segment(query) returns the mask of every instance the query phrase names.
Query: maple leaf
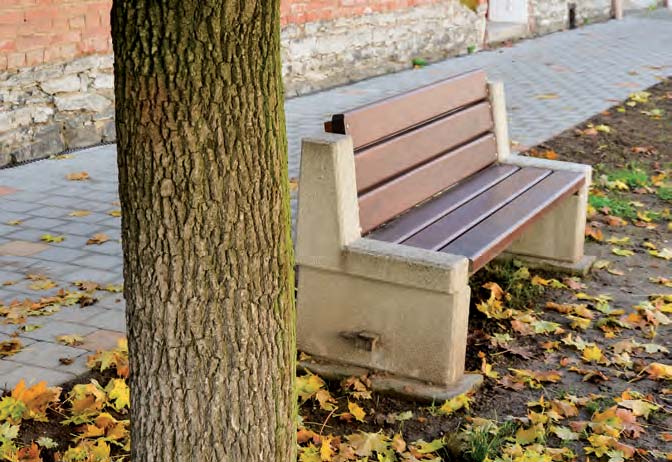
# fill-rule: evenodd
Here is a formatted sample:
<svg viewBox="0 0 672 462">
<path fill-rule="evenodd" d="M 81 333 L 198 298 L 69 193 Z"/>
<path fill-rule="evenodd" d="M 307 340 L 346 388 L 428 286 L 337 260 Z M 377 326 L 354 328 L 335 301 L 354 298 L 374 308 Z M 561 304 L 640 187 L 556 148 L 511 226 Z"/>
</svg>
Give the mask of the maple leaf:
<svg viewBox="0 0 672 462">
<path fill-rule="evenodd" d="M 541 441 L 545 434 L 545 430 L 543 424 L 538 424 L 530 426 L 529 428 L 519 428 L 516 432 L 515 437 L 515 441 L 519 444 L 524 445 L 528 445 L 538 440 Z"/>
<path fill-rule="evenodd" d="M 365 376 L 359 377 L 352 376 L 345 379 L 341 382 L 341 387 L 349 393 L 353 397 L 356 399 L 371 399 L 371 390 L 370 392 L 371 383 L 369 379 Z"/>
<path fill-rule="evenodd" d="M 665 248 L 659 251 L 657 250 L 649 250 L 648 253 L 653 256 L 659 258 L 666 260 L 671 260 L 672 258 L 672 249 L 668 248 Z"/>
<path fill-rule="evenodd" d="M 48 279 L 43 279 L 45 280 L 39 280 L 32 283 L 28 286 L 29 289 L 37 291 L 42 291 L 51 289 L 57 286 L 56 285 L 53 281 L 52 281 Z"/>
<path fill-rule="evenodd" d="M 84 340 L 82 336 L 71 334 L 73 335 L 61 335 L 56 337 L 57 342 L 69 346 L 78 346 L 83 344 Z"/>
<path fill-rule="evenodd" d="M 78 384 L 74 386 L 68 395 L 68 400 L 71 404 L 71 411 L 73 418 L 66 420 L 69 423 L 84 423 L 93 415 L 101 411 L 107 402 L 107 395 L 104 390 L 97 381 L 92 379 L 89 384 Z"/>
<path fill-rule="evenodd" d="M 667 365 L 659 363 L 650 363 L 644 371 L 648 374 L 649 378 L 653 380 L 672 380 L 672 365 Z"/>
<path fill-rule="evenodd" d="M 66 175 L 66 179 L 72 181 L 81 181 L 88 180 L 90 177 L 88 173 L 84 171 L 80 172 L 72 173 Z"/>
<path fill-rule="evenodd" d="M 47 421 L 46 414 L 47 409 L 53 405 L 58 404 L 61 392 L 61 388 L 57 387 L 48 387 L 46 381 L 40 382 L 26 389 L 25 381 L 21 380 L 11 392 L 11 398 L 21 402 L 26 406 L 22 416 L 23 419 L 30 419 L 38 421 Z"/>
<path fill-rule="evenodd" d="M 632 412 L 634 416 L 642 416 L 647 420 L 651 412 L 660 409 L 660 406 L 645 400 L 639 399 L 623 399 L 618 401 L 618 406 L 628 409 Z"/>
<path fill-rule="evenodd" d="M 398 433 L 393 436 L 391 444 L 392 448 L 400 454 L 406 451 L 407 445 L 405 441 L 400 433 Z"/>
<path fill-rule="evenodd" d="M 118 345 L 114 350 L 99 351 L 89 357 L 86 365 L 91 369 L 97 369 L 103 372 L 109 368 L 113 367 L 117 370 L 117 375 L 122 378 L 129 378 L 128 348 L 127 340 L 124 338 L 118 340 Z M 296 378 L 298 383 L 300 378 Z"/>
<path fill-rule="evenodd" d="M 591 345 L 583 349 L 582 354 L 582 359 L 586 362 L 603 362 L 605 359 L 602 351 L 599 347 L 595 345 Z"/>
<path fill-rule="evenodd" d="M 113 403 L 113 408 L 119 412 L 130 407 L 130 391 L 124 379 L 111 379 L 108 383 L 105 389 L 109 400 Z"/>
<path fill-rule="evenodd" d="M 24 447 L 19 449 L 17 453 L 16 460 L 18 462 L 43 462 L 40 453 L 40 449 L 34 441 L 30 446 Z"/>
<path fill-rule="evenodd" d="M 331 446 L 331 442 L 332 438 L 330 437 L 324 437 L 322 440 L 320 450 L 320 457 L 321 461 L 331 461 L 334 454 L 334 450 Z"/>
<path fill-rule="evenodd" d="M 4 341 L 0 341 L 0 358 L 4 357 L 11 356 L 19 352 L 23 347 L 22 342 L 17 339 L 11 339 Z"/>
<path fill-rule="evenodd" d="M 327 411 L 333 411 L 336 407 L 336 401 L 331 395 L 328 390 L 324 389 L 320 389 L 315 393 L 314 398 L 319 402 L 320 408 Z"/>
<path fill-rule="evenodd" d="M 374 433 L 360 432 L 356 434 L 346 436 L 346 438 L 354 450 L 356 455 L 360 457 L 371 457 L 375 451 L 378 454 L 393 456 L 393 451 L 390 447 L 387 437 L 381 433 Z"/>
<path fill-rule="evenodd" d="M 617 247 L 612 247 L 612 249 L 611 250 L 613 254 L 620 256 L 628 257 L 634 255 L 634 252 L 630 250 L 626 249 L 622 249 Z"/>
<path fill-rule="evenodd" d="M 356 420 L 360 422 L 364 422 L 365 420 L 366 412 L 356 403 L 352 402 L 348 402 L 348 409 L 350 413 L 354 416 Z"/>
<path fill-rule="evenodd" d="M 296 378 L 296 387 L 298 396 L 301 402 L 304 402 L 313 397 L 317 391 L 324 388 L 325 382 L 318 376 L 314 374 L 309 374 L 302 376 Z"/>
<path fill-rule="evenodd" d="M 64 241 L 65 237 L 63 236 L 56 236 L 49 234 L 44 234 L 39 238 L 43 241 L 50 243 L 59 243 L 63 241 Z"/>
<path fill-rule="evenodd" d="M 102 233 L 97 233 L 90 238 L 86 241 L 86 245 L 100 245 L 108 241 L 110 239 L 109 238 L 106 234 Z"/>
<path fill-rule="evenodd" d="M 466 394 L 461 394 L 445 401 L 439 409 L 439 413 L 443 415 L 449 415 L 462 408 L 469 409 L 470 407 L 471 397 Z"/>
<path fill-rule="evenodd" d="M 550 431 L 556 435 L 559 438 L 564 441 L 574 441 L 579 440 L 580 434 L 573 431 L 567 427 L 559 426 L 551 426 Z"/>
</svg>

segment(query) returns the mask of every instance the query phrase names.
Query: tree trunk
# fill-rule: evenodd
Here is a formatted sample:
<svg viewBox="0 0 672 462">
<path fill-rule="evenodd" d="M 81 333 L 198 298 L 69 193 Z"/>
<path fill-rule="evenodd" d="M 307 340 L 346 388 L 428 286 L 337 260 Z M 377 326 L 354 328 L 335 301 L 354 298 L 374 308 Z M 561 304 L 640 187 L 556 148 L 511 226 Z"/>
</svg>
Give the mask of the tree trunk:
<svg viewBox="0 0 672 462">
<path fill-rule="evenodd" d="M 133 462 L 158 461 L 293 461 L 295 457 L 295 405 L 293 387 L 295 352 L 292 252 L 283 100 L 281 83 L 279 0 L 113 0 L 112 24 L 115 59 L 116 115 L 126 303 L 131 367 L 131 425 Z"/>
</svg>

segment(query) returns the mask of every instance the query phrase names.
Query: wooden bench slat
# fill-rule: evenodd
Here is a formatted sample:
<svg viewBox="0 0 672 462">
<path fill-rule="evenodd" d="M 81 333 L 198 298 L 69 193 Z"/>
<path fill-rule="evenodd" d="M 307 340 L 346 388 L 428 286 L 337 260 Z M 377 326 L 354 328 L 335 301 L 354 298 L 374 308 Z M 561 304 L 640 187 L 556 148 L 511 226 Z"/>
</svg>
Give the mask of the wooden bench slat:
<svg viewBox="0 0 672 462">
<path fill-rule="evenodd" d="M 529 190 L 476 226 L 446 246 L 440 251 L 465 256 L 471 260 L 471 272 L 475 272 L 498 254 L 523 233 L 526 228 L 539 216 L 561 200 L 578 191 L 585 182 L 585 176 L 578 172 L 556 171 Z"/>
<path fill-rule="evenodd" d="M 364 194 L 359 197 L 360 223 L 363 234 L 367 232 L 397 216 L 421 202 L 491 164 L 496 160 L 496 143 L 493 135 L 489 134 L 429 162 L 383 185 Z"/>
<path fill-rule="evenodd" d="M 493 126 L 492 114 L 488 103 L 484 102 L 477 105 L 458 112 L 366 149 L 356 154 L 355 158 L 358 193 L 371 188 L 433 158 L 492 130 Z"/>
<path fill-rule="evenodd" d="M 361 148 L 404 131 L 414 126 L 487 98 L 486 73 L 480 69 L 447 79 L 404 94 L 385 99 L 345 113 L 332 116 L 332 129 L 334 133 L 348 134 L 352 136 L 355 149 Z"/>
<path fill-rule="evenodd" d="M 519 168 L 511 165 L 495 164 L 473 175 L 454 187 L 418 206 L 413 208 L 389 224 L 370 233 L 368 237 L 377 240 L 395 243 L 399 243 L 411 236 L 472 199 L 519 170 Z"/>
<path fill-rule="evenodd" d="M 437 250 L 443 247 L 483 221 L 503 207 L 550 175 L 553 171 L 529 167 L 521 169 L 467 203 L 437 221 L 402 243 L 410 246 L 433 250 Z"/>
</svg>

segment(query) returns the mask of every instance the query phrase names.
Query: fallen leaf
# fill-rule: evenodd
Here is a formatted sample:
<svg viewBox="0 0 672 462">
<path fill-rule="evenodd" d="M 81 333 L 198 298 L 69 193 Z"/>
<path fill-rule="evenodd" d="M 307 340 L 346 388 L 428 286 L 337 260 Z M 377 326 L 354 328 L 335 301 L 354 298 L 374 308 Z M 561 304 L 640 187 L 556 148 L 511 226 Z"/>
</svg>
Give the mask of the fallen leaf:
<svg viewBox="0 0 672 462">
<path fill-rule="evenodd" d="M 94 235 L 89 239 L 87 240 L 86 245 L 100 245 L 108 241 L 109 237 L 105 234 L 103 233 L 99 233 Z"/>
<path fill-rule="evenodd" d="M 74 334 L 72 335 L 61 335 L 56 337 L 57 342 L 69 346 L 78 346 L 83 344 L 83 337 Z"/>
<path fill-rule="evenodd" d="M 40 239 L 43 241 L 50 243 L 59 243 L 63 241 L 64 241 L 65 237 L 63 236 L 56 236 L 49 234 L 43 234 Z"/>
<path fill-rule="evenodd" d="M 17 353 L 21 350 L 23 346 L 20 340 L 14 339 L 10 339 L 12 340 L 0 341 L 0 358 L 4 357 L 11 356 Z"/>
<path fill-rule="evenodd" d="M 87 172 L 83 171 L 82 172 L 72 173 L 66 175 L 66 179 L 72 181 L 80 181 L 87 180 L 89 179 L 89 175 Z"/>
<path fill-rule="evenodd" d="M 71 213 L 70 211 L 69 216 L 76 217 L 85 217 L 90 215 L 91 213 L 90 211 L 84 210 L 77 210 L 72 212 Z"/>
</svg>

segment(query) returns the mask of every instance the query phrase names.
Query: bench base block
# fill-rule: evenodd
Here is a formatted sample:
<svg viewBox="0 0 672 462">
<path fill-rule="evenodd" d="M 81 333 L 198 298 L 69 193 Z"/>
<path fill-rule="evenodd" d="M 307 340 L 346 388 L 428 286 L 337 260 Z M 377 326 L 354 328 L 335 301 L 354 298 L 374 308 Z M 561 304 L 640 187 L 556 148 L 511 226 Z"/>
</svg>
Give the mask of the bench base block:
<svg viewBox="0 0 672 462">
<path fill-rule="evenodd" d="M 497 257 L 494 261 L 509 261 L 514 259 L 522 261 L 530 269 L 537 269 L 579 276 L 586 276 L 590 271 L 597 257 L 585 255 L 576 262 L 569 262 L 558 260 L 547 259 L 504 252 Z"/>
<path fill-rule="evenodd" d="M 305 361 L 299 361 L 298 369 L 306 369 L 328 380 L 339 380 L 353 376 L 359 377 L 367 375 L 371 382 L 372 390 L 379 393 L 419 402 L 440 404 L 444 401 L 466 393 L 472 392 L 478 389 L 483 383 L 483 378 L 481 374 L 473 373 L 466 373 L 457 382 L 447 385 L 438 385 L 398 376 L 387 373 L 376 373 L 364 368 L 331 362 L 321 359 L 312 358 Z"/>
</svg>

